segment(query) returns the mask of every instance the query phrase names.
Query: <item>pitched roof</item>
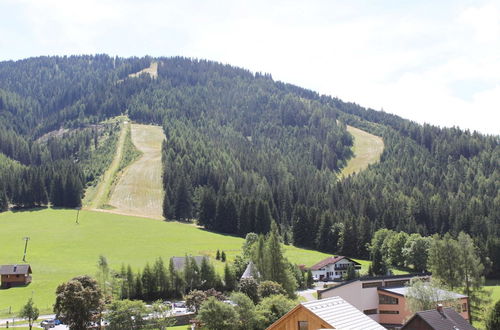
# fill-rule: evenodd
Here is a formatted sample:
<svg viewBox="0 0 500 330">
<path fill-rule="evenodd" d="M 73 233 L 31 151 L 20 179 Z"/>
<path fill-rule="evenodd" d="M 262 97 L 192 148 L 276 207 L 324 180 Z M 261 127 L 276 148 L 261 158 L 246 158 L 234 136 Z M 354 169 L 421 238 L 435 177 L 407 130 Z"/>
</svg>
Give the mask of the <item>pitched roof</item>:
<svg viewBox="0 0 500 330">
<path fill-rule="evenodd" d="M 19 265 L 15 264 L 17 265 L 1 265 L 0 268 L 0 275 L 4 275 L 27 274 L 32 273 L 31 268 L 29 264 L 25 264 Z"/>
<path fill-rule="evenodd" d="M 185 266 L 186 262 L 186 257 L 172 257 L 171 259 L 173 262 L 175 270 L 183 270 Z M 208 257 L 204 256 L 188 256 L 189 258 L 193 258 L 198 266 L 202 265 L 201 264 L 203 259 L 206 258 L 208 259 Z"/>
<path fill-rule="evenodd" d="M 457 293 L 440 289 L 436 289 L 436 294 L 438 298 L 438 301 L 443 300 L 445 300 L 449 298 L 456 298 L 454 299 L 466 298 L 467 296 Z M 394 294 L 402 296 L 406 296 L 408 291 L 408 287 L 404 286 L 405 287 L 382 287 L 377 289 L 379 290 L 386 291 Z"/>
<path fill-rule="evenodd" d="M 332 256 L 321 261 L 310 267 L 311 270 L 318 270 L 327 265 L 336 263 L 337 262 L 343 259 L 346 259 L 352 262 L 357 265 L 361 265 L 359 263 L 351 259 L 344 256 Z"/>
<path fill-rule="evenodd" d="M 251 278 L 260 277 L 260 274 L 257 268 L 253 263 L 254 262 L 250 261 L 247 266 L 242 276 L 241 275 L 241 279 L 246 278 Z"/>
<path fill-rule="evenodd" d="M 401 330 L 410 328 L 405 327 L 411 323 L 415 318 L 419 317 L 425 322 L 432 328 L 438 330 L 474 330 L 475 328 L 470 325 L 463 317 L 452 308 L 443 308 L 441 312 L 436 309 L 418 312 L 409 320 L 405 324 Z"/>
<path fill-rule="evenodd" d="M 333 297 L 331 298 L 323 299 L 302 303 L 302 306 L 306 308 L 320 318 L 336 329 L 349 329 L 356 330 L 354 329 L 371 330 L 382 330 L 386 329 L 340 297 Z"/>
</svg>

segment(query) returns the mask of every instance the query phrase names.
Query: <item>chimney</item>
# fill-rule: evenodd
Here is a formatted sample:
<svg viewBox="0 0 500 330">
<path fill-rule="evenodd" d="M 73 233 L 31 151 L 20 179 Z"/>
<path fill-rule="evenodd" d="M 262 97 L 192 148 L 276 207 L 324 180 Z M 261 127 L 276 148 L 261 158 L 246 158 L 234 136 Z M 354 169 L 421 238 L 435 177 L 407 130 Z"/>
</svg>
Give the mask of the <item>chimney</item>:
<svg viewBox="0 0 500 330">
<path fill-rule="evenodd" d="M 437 310 L 441 315 L 443 312 L 443 305 L 441 304 L 437 304 Z"/>
</svg>

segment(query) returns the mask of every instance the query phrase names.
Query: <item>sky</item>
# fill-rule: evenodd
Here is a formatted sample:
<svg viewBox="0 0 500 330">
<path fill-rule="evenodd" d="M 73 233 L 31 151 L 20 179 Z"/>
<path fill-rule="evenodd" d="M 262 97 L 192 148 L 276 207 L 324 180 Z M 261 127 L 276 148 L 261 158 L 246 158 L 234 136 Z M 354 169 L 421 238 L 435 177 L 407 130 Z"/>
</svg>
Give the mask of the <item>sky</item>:
<svg viewBox="0 0 500 330">
<path fill-rule="evenodd" d="M 456 126 L 489 134 L 500 134 L 500 1 L 436 0 L 382 0 L 376 1 L 340 0 L 268 1 L 122 0 L 0 0 L 0 60 L 15 60 L 34 56 L 106 53 L 115 56 L 183 56 L 208 59 L 246 68 L 252 71 L 271 73 L 274 79 L 291 83 L 367 107 L 396 114 L 409 119 L 441 126 Z"/>
</svg>

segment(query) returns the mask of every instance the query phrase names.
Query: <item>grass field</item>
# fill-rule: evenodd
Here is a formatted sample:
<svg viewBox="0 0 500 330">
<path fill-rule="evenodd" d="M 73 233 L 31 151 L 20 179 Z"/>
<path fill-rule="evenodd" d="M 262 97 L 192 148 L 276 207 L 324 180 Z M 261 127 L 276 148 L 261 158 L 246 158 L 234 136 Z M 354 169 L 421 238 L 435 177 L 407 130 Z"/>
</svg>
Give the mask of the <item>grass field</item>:
<svg viewBox="0 0 500 330">
<path fill-rule="evenodd" d="M 353 152 L 355 156 L 349 160 L 346 166 L 340 174 L 346 177 L 351 174 L 360 172 L 371 164 L 379 161 L 384 148 L 384 143 L 381 137 L 376 136 L 360 129 L 347 125 L 347 131 L 354 136 Z"/>
<path fill-rule="evenodd" d="M 108 204 L 114 207 L 113 212 L 123 214 L 162 219 L 163 190 L 161 177 L 162 173 L 161 154 L 161 146 L 165 136 L 161 127 L 150 125 L 131 124 L 131 130 L 132 140 L 135 146 L 143 155 L 127 167 L 119 179 L 111 194 Z"/>
<path fill-rule="evenodd" d="M 102 177 L 99 183 L 92 193 L 93 197 L 91 201 L 89 201 L 88 206 L 89 209 L 96 209 L 100 208 L 107 203 L 107 201 L 112 184 L 119 167 L 123 152 L 123 148 L 127 132 L 129 125 L 128 121 L 123 123 L 121 129 L 119 138 L 117 144 L 116 152 L 112 162 Z"/>
<path fill-rule="evenodd" d="M 32 295 L 36 305 L 40 308 L 42 313 L 50 312 L 55 299 L 54 293 L 57 286 L 75 276 L 84 274 L 95 275 L 97 260 L 100 254 L 106 256 L 112 268 L 118 270 L 122 263 L 129 264 L 136 270 L 142 269 L 147 262 L 152 263 L 158 256 L 166 260 L 173 256 L 182 256 L 186 254 L 215 256 L 217 249 L 225 251 L 229 260 L 239 253 L 244 239 L 209 232 L 192 225 L 173 222 L 169 222 L 85 210 L 80 212 L 79 225 L 75 224 L 76 210 L 63 210 L 46 209 L 31 211 L 0 213 L 0 230 L 2 234 L 2 245 L 0 251 L 0 264 L 21 263 L 24 244 L 22 237 L 29 236 L 27 262 L 31 264 L 33 271 L 33 283 L 26 287 L 0 290 L 0 317 L 5 316 L 10 305 L 15 313 Z M 310 266 L 328 256 L 323 253 L 286 246 L 286 255 L 294 263 Z M 212 259 L 218 271 L 222 271 L 223 263 Z"/>
</svg>

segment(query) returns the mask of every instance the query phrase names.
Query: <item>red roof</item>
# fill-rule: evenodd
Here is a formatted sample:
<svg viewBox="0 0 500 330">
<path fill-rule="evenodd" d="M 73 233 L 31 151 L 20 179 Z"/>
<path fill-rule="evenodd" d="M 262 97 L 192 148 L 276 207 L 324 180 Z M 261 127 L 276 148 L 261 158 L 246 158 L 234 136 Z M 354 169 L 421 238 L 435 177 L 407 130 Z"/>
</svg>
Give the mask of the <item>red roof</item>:
<svg viewBox="0 0 500 330">
<path fill-rule="evenodd" d="M 344 256 L 334 256 L 327 258 L 310 267 L 311 270 L 318 270 L 329 264 L 334 264 L 343 259 L 347 259 L 357 265 L 361 265 L 360 264 L 353 260 Z"/>
</svg>

